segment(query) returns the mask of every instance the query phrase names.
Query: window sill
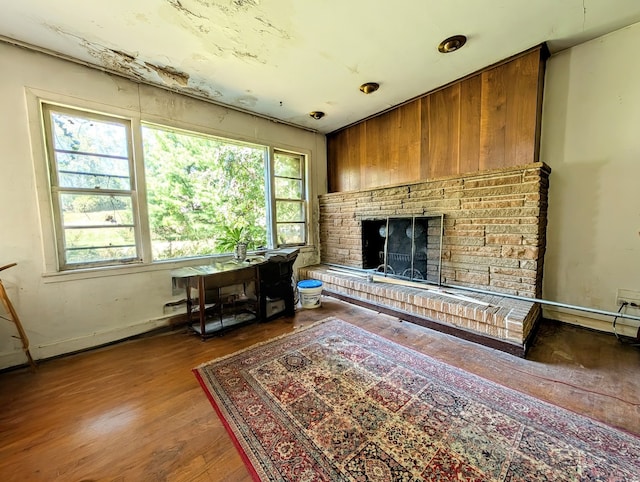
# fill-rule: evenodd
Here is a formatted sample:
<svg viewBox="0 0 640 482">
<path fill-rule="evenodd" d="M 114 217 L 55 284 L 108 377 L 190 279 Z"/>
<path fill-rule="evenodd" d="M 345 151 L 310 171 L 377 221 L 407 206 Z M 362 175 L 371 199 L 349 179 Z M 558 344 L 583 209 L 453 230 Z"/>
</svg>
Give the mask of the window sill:
<svg viewBox="0 0 640 482">
<path fill-rule="evenodd" d="M 127 264 L 129 265 L 88 268 L 55 272 L 47 272 L 42 274 L 43 282 L 46 284 L 50 283 L 71 282 L 79 280 L 118 276 L 134 275 L 140 273 L 162 271 L 170 271 L 177 268 L 202 265 L 231 258 L 232 254 L 224 254 L 215 256 L 187 259 L 175 261 L 162 261 L 151 263 Z M 299 246 L 300 252 L 310 252 L 314 250 L 313 245 Z"/>
</svg>

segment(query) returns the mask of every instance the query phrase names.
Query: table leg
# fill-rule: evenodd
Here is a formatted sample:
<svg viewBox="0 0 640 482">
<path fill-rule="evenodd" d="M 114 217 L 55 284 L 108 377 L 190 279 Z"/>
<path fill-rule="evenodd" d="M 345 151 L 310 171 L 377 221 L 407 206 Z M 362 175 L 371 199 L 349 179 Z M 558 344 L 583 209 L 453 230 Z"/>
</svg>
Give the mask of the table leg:
<svg viewBox="0 0 640 482">
<path fill-rule="evenodd" d="M 199 320 L 202 340 L 206 340 L 206 334 L 205 329 L 206 329 L 205 298 L 205 276 L 198 276 L 198 284 Z"/>
</svg>

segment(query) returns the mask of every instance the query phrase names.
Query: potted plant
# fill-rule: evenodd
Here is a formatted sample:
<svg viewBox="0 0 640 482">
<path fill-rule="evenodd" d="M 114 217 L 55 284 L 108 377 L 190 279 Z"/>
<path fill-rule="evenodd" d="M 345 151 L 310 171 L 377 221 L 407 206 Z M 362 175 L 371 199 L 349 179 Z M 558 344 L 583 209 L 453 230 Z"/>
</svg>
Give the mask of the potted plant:
<svg viewBox="0 0 640 482">
<path fill-rule="evenodd" d="M 243 262 L 246 258 L 248 246 L 251 244 L 251 241 L 245 232 L 245 228 L 237 225 L 235 226 L 223 226 L 223 234 L 217 238 L 217 247 L 226 252 L 233 252 L 235 261 Z"/>
</svg>

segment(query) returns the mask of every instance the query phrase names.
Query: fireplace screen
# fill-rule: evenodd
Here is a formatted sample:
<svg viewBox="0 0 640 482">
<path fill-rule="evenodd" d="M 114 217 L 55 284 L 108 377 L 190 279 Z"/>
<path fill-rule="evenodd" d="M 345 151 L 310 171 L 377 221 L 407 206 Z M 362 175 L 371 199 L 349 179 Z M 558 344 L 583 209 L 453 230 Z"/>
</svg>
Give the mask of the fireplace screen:
<svg viewBox="0 0 640 482">
<path fill-rule="evenodd" d="M 375 269 L 387 275 L 391 275 L 412 280 L 423 280 L 439 284 L 441 280 L 442 239 L 443 235 L 443 215 L 430 215 L 417 217 L 392 217 L 384 219 L 371 219 L 362 221 L 363 268 L 368 269 Z"/>
</svg>

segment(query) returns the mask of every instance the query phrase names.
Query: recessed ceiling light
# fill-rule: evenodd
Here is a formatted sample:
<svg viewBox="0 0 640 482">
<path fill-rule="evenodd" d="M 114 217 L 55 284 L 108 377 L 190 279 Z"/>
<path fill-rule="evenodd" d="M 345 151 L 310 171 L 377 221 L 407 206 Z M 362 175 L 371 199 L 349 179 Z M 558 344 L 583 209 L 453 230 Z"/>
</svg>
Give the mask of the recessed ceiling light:
<svg viewBox="0 0 640 482">
<path fill-rule="evenodd" d="M 325 115 L 325 113 L 321 111 L 313 111 L 309 113 L 310 117 L 311 117 L 314 119 L 318 120 L 324 117 Z"/>
<path fill-rule="evenodd" d="M 463 45 L 464 46 L 467 40 L 466 36 L 462 35 L 456 35 L 443 40 L 438 46 L 438 51 L 442 53 L 450 53 L 460 49 Z"/>
<path fill-rule="evenodd" d="M 372 82 L 368 82 L 363 84 L 359 87 L 359 90 L 366 94 L 370 94 L 378 90 L 379 88 L 379 84 L 377 83 Z"/>
</svg>

